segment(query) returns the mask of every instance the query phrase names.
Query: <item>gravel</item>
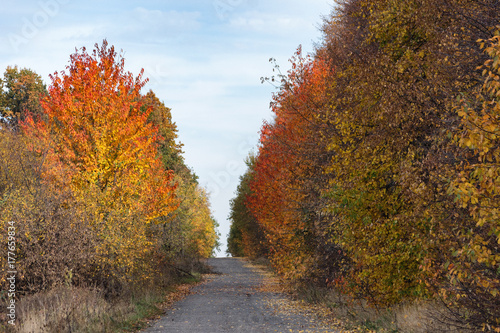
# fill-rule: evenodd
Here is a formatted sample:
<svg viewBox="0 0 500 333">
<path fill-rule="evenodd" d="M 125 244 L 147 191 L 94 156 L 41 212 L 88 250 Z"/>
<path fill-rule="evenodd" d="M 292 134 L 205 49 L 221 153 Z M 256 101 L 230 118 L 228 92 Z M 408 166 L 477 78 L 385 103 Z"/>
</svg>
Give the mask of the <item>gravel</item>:
<svg viewBox="0 0 500 333">
<path fill-rule="evenodd" d="M 301 312 L 286 295 L 275 291 L 266 291 L 265 285 L 267 280 L 261 270 L 254 269 L 243 260 L 238 258 L 216 258 L 209 259 L 208 263 L 217 274 L 211 275 L 206 282 L 194 288 L 191 294 L 184 299 L 176 303 L 166 314 L 143 333 L 164 332 L 195 333 L 244 332 L 336 332 L 338 331 L 324 326 L 311 313 Z"/>
</svg>

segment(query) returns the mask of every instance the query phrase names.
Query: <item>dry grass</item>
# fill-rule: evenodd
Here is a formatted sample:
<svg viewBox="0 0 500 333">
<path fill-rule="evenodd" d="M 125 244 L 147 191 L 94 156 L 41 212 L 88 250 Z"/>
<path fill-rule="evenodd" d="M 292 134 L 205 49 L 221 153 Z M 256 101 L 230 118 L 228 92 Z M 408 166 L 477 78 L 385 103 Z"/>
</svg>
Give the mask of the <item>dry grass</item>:
<svg viewBox="0 0 500 333">
<path fill-rule="evenodd" d="M 94 329 L 99 329 L 103 327 L 94 327 L 93 322 L 100 322 L 106 315 L 111 307 L 97 291 L 88 289 L 64 288 L 65 289 L 55 290 L 42 294 L 35 295 L 23 300 L 19 304 L 19 315 L 20 320 L 18 332 L 26 333 L 31 332 L 49 332 L 57 330 L 63 332 L 81 330 L 85 328 Z"/>
<path fill-rule="evenodd" d="M 433 301 L 422 301 L 422 302 L 406 305 L 400 305 L 393 310 L 395 314 L 397 322 L 401 332 L 422 333 L 432 332 L 467 333 L 476 332 L 476 330 L 465 328 L 452 316 L 450 312 L 443 304 Z"/>
<path fill-rule="evenodd" d="M 55 289 L 48 292 L 43 292 L 28 296 L 17 302 L 16 313 L 17 317 L 15 327 L 9 326 L 11 332 L 27 333 L 36 332 L 54 332 L 58 331 L 62 332 L 83 331 L 86 327 L 90 332 L 93 328 L 96 332 L 103 327 L 97 327 L 91 323 L 102 321 L 103 317 L 109 312 L 111 306 L 102 296 L 98 291 L 90 289 L 64 287 L 60 289 Z"/>
<path fill-rule="evenodd" d="M 199 280 L 191 278 L 182 280 L 183 284 L 176 284 L 172 282 L 170 286 L 161 288 L 143 286 L 135 291 L 130 291 L 118 298 L 112 300 L 106 299 L 102 292 L 91 288 L 62 287 L 24 297 L 16 303 L 16 324 L 13 326 L 0 321 L 0 332 L 15 333 L 55 333 L 86 332 L 90 333 L 101 332 L 134 332 L 147 326 L 150 320 L 154 319 L 164 312 L 165 308 L 189 294 L 190 290 Z M 5 314 L 1 314 L 2 318 L 6 318 Z"/>
<path fill-rule="evenodd" d="M 281 280 L 273 272 L 265 259 L 251 261 L 249 266 L 261 271 L 267 281 L 262 287 L 262 291 L 275 292 L 287 291 L 297 300 L 301 302 L 301 307 L 306 307 L 336 327 L 342 326 L 341 332 L 371 332 L 404 333 L 471 333 L 471 331 L 464 328 L 459 329 L 448 311 L 440 302 L 426 301 L 410 304 L 401 304 L 392 308 L 376 308 L 369 306 L 365 300 L 355 300 L 336 290 L 318 287 L 311 284 L 305 285 L 295 285 L 287 284 Z"/>
<path fill-rule="evenodd" d="M 101 292 L 94 289 L 69 287 L 59 288 L 46 292 L 42 292 L 24 298 L 17 303 L 16 312 L 17 317 L 15 326 L 7 325 L 9 332 L 17 333 L 68 332 L 118 332 L 126 328 L 140 327 L 140 317 L 153 315 L 160 310 L 155 306 L 162 301 L 162 296 L 150 290 L 145 290 L 139 298 L 132 297 L 119 299 L 112 302 L 105 299 Z"/>
<path fill-rule="evenodd" d="M 439 332 L 454 333 L 469 333 L 473 331 L 467 329 L 458 327 L 449 316 L 448 310 L 442 305 L 437 302 L 431 301 L 425 301 L 409 304 L 401 304 L 392 308 L 375 308 L 368 305 L 366 301 L 362 300 L 355 300 L 337 291 L 330 289 L 315 287 L 310 285 L 306 287 L 293 288 L 287 287 L 293 291 L 295 296 L 306 301 L 311 304 L 320 305 L 324 308 L 330 309 L 330 315 L 345 322 L 346 331 L 365 332 L 416 333 L 435 333 Z"/>
</svg>

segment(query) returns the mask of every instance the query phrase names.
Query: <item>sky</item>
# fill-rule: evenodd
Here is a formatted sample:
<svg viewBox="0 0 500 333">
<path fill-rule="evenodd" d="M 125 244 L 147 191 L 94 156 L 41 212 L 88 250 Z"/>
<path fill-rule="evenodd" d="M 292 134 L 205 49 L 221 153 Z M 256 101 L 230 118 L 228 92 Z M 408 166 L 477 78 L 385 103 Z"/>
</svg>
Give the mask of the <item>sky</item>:
<svg viewBox="0 0 500 333">
<path fill-rule="evenodd" d="M 228 220 L 230 199 L 234 197 L 240 176 L 247 170 L 243 160 L 257 145 L 262 121 L 272 119 L 269 103 L 276 88 L 266 83 L 262 84 L 260 78 L 273 75 L 270 58 L 275 58 L 285 74 L 289 67 L 288 60 L 301 44 L 304 53 L 310 53 L 321 39 L 320 27 L 324 16 L 328 16 L 333 7 L 334 0 L 186 0 L 182 1 L 158 0 L 131 1 L 73 0 L 26 0 L 20 1 L 0 0 L 0 68 L 2 73 L 8 65 L 31 69 L 41 76 L 46 84 L 50 84 L 49 74 L 66 69 L 71 54 L 81 47 L 91 50 L 105 39 L 118 50 L 123 50 L 126 70 L 137 76 L 142 68 L 149 80 L 142 93 L 151 89 L 172 111 L 172 116 L 178 128 L 179 139 L 183 144 L 185 161 L 199 177 L 199 183 L 209 191 L 213 215 L 219 224 L 222 246 L 217 256 L 225 256 L 226 240 L 230 224 Z"/>
</svg>

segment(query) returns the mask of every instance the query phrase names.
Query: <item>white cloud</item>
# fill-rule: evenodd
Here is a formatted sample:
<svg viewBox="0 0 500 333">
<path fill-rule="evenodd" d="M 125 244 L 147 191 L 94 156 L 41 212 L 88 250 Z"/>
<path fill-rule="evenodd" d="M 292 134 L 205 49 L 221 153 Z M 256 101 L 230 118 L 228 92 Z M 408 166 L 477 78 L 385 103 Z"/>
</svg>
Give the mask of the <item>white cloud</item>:
<svg viewBox="0 0 500 333">
<path fill-rule="evenodd" d="M 68 26 L 64 26 L 64 30 L 59 27 L 52 27 L 43 32 L 46 38 L 45 41 L 51 43 L 50 45 L 54 45 L 53 43 L 64 43 L 70 41 L 74 43 L 76 39 L 77 40 L 87 40 L 91 39 L 95 36 L 102 34 L 106 29 L 105 25 L 101 24 L 90 23 L 85 23 L 81 24 L 77 24 Z"/>
<path fill-rule="evenodd" d="M 141 7 L 132 10 L 121 13 L 116 19 L 122 23 L 118 27 L 114 24 L 113 29 L 109 29 L 114 37 L 119 38 L 133 39 L 142 43 L 171 43 L 179 40 L 179 38 L 185 38 L 201 27 L 200 19 L 201 17 L 201 12 L 186 12 L 174 10 L 162 11 L 164 10 L 152 10 Z"/>
<path fill-rule="evenodd" d="M 180 31 L 184 32 L 198 29 L 201 25 L 200 20 L 201 16 L 201 12 L 184 12 L 173 10 L 166 11 L 158 10 L 151 10 L 139 7 L 133 10 L 128 16 L 132 19 L 136 20 L 136 26 L 144 30 L 152 28 L 166 28 L 173 29 L 176 31 Z"/>
<path fill-rule="evenodd" d="M 273 13 L 264 13 L 256 11 L 251 11 L 243 14 L 230 20 L 230 27 L 247 31 L 263 33 L 264 32 L 270 35 L 283 34 L 289 34 L 292 32 L 302 29 L 311 22 L 305 22 L 300 18 L 282 14 L 278 15 Z"/>
</svg>

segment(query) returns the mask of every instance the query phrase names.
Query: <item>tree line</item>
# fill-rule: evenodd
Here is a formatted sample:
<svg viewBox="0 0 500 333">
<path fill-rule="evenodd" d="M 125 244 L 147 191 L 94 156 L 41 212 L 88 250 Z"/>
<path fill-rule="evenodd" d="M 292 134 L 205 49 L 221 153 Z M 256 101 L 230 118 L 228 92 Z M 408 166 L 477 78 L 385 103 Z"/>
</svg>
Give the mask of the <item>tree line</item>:
<svg viewBox="0 0 500 333">
<path fill-rule="evenodd" d="M 198 184 L 196 175 L 185 163 L 170 109 L 151 91 L 144 94 L 140 91 L 147 82 L 142 71 L 136 76 L 124 69 L 124 57 L 105 41 L 89 53 L 84 47 L 72 54 L 66 70 L 53 74 L 48 88 L 32 69 L 8 67 L 0 84 L 0 221 L 4 231 L 0 235 L 3 253 L 7 253 L 7 225 L 15 225 L 16 297 L 50 289 L 62 285 L 99 288 L 108 296 L 118 295 L 135 286 L 158 282 L 168 272 L 175 271 L 189 273 L 199 259 L 211 256 L 218 243 L 217 224 L 211 213 L 207 192 Z M 8 274 L 7 257 L 1 256 L 0 283 L 6 287 Z"/>
<path fill-rule="evenodd" d="M 343 0 L 337 2 L 331 14 L 324 19 L 322 39 L 313 54 L 304 55 L 299 48 L 290 61 L 293 68 L 283 75 L 276 66 L 276 76 L 263 79 L 280 84 L 270 103 L 274 118 L 263 123 L 257 152 L 247 158 L 248 170 L 242 177 L 231 206 L 228 252 L 235 256 L 266 257 L 285 280 L 335 288 L 357 299 L 363 299 L 374 305 L 389 306 L 426 299 L 440 300 L 449 310 L 449 318 L 454 324 L 474 330 L 500 331 L 500 167 L 500 5 L 499 1 L 437 0 L 423 1 Z"/>
</svg>

